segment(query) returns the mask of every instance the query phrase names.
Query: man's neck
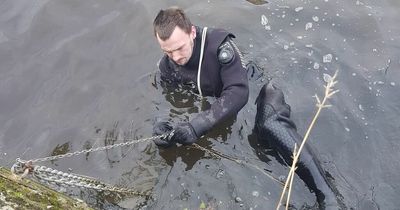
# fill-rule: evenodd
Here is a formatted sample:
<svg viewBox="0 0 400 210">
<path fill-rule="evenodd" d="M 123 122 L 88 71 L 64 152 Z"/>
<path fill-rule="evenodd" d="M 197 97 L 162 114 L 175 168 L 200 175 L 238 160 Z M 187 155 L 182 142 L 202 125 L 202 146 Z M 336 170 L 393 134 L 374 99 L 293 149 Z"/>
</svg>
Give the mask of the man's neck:
<svg viewBox="0 0 400 210">
<path fill-rule="evenodd" d="M 186 68 L 191 69 L 195 69 L 197 70 L 199 62 L 200 53 L 201 41 L 201 36 L 202 28 L 196 26 L 196 37 L 193 41 L 193 47 L 192 54 L 189 60 L 184 66 Z"/>
</svg>

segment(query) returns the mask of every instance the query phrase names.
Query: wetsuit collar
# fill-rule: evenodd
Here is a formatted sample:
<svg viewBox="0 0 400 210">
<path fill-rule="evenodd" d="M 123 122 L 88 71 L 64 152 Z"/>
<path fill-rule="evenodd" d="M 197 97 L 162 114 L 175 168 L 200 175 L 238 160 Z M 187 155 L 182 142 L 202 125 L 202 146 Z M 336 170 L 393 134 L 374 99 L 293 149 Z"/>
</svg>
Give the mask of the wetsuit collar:
<svg viewBox="0 0 400 210">
<path fill-rule="evenodd" d="M 201 36 L 202 28 L 195 26 L 196 28 L 196 37 L 194 40 L 194 45 L 192 54 L 189 60 L 184 66 L 189 69 L 197 70 L 198 65 L 199 61 L 200 54 L 201 40 Z"/>
</svg>

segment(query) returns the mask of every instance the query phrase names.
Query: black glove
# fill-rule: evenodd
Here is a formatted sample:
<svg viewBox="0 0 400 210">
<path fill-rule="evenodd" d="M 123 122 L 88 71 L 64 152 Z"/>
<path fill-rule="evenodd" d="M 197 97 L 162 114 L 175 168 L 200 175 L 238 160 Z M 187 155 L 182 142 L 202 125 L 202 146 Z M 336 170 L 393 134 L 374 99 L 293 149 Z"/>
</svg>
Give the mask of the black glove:
<svg viewBox="0 0 400 210">
<path fill-rule="evenodd" d="M 153 128 L 153 136 L 162 135 L 168 133 L 170 133 L 172 130 L 172 125 L 167 121 L 156 122 Z M 166 147 L 172 146 L 174 143 L 175 142 L 171 141 L 169 135 L 168 137 L 162 138 L 158 138 L 153 140 L 154 142 L 157 146 Z"/>
<path fill-rule="evenodd" d="M 195 132 L 194 129 L 190 123 L 181 123 L 179 124 L 173 128 L 173 134 L 171 138 L 172 143 L 173 142 L 177 142 L 184 145 L 188 145 L 193 143 L 198 140 L 198 137 Z"/>
<path fill-rule="evenodd" d="M 246 63 L 246 67 L 248 79 L 250 81 L 255 81 L 262 77 L 263 77 L 263 70 L 259 68 L 255 62 L 251 61 L 249 61 L 247 65 Z"/>
</svg>

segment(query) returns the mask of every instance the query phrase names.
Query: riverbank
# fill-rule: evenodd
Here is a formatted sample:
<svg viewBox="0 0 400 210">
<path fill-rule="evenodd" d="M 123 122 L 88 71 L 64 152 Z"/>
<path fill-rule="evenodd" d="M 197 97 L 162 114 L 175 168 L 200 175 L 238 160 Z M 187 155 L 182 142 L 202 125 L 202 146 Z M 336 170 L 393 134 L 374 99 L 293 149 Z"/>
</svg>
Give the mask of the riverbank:
<svg viewBox="0 0 400 210">
<path fill-rule="evenodd" d="M 0 205 L 1 209 L 83 209 L 81 210 L 91 209 L 87 204 L 82 201 L 69 197 L 61 193 L 55 191 L 35 181 L 26 178 L 22 179 L 14 175 L 7 169 L 0 167 Z"/>
</svg>

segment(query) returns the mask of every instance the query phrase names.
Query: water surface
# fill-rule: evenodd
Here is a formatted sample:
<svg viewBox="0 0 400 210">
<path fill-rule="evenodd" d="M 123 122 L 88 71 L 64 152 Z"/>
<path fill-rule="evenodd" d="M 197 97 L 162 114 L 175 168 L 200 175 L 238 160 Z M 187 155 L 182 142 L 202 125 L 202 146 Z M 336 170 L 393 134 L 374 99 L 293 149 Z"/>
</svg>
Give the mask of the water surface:
<svg viewBox="0 0 400 210">
<path fill-rule="evenodd" d="M 255 5 L 246 1 L 139 1 L 106 0 L 92 1 L 4 0 L 0 5 L 0 165 L 10 167 L 16 158 L 30 159 L 149 137 L 155 117 L 171 117 L 176 121 L 193 116 L 204 104 L 198 98 L 179 93 L 168 93 L 157 82 L 157 62 L 162 54 L 152 34 L 152 21 L 160 8 L 177 5 L 185 9 L 195 25 L 226 28 L 237 36 L 236 42 L 247 58 L 256 61 L 264 70 L 264 79 L 270 78 L 284 91 L 287 102 L 292 106 L 292 116 L 298 127 L 299 133 L 304 134 L 316 110 L 314 94 L 323 96 L 324 74 L 334 75 L 335 70 L 339 72 L 337 88 L 341 91 L 330 100 L 333 107 L 323 111 L 310 137 L 311 143 L 341 196 L 341 200 L 348 209 L 398 209 L 400 157 L 399 126 L 397 121 L 400 99 L 398 92 L 400 59 L 399 2 L 394 0 L 378 1 L 271 1 L 267 4 Z M 160 150 L 150 141 L 131 146 L 43 163 L 50 167 L 98 178 L 108 183 L 140 190 L 151 190 L 155 199 L 145 203 L 148 209 L 197 209 L 202 201 L 215 209 L 269 209 L 275 207 L 280 195 L 281 185 L 253 167 L 239 164 L 225 158 L 218 158 L 193 147 L 180 147 Z M 254 99 L 264 81 L 252 82 L 250 101 L 236 118 L 217 128 L 200 140 L 199 145 L 225 154 L 271 172 L 274 177 L 286 176 L 288 170 L 263 146 L 252 135 L 255 113 Z M 126 198 L 92 191 L 62 190 L 84 199 L 96 208 L 133 208 L 144 199 Z M 296 208 L 314 206 L 315 197 L 296 176 L 291 204 Z"/>
</svg>

